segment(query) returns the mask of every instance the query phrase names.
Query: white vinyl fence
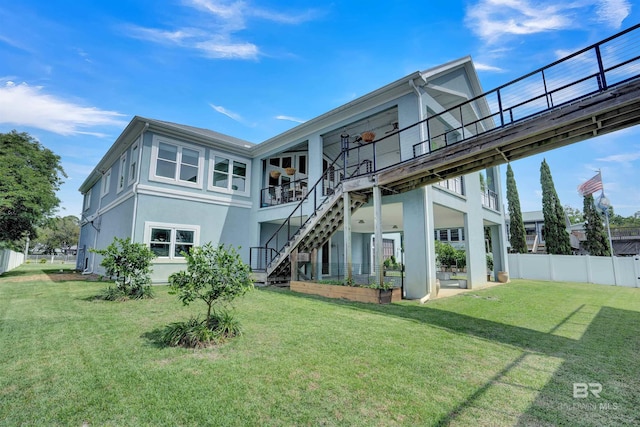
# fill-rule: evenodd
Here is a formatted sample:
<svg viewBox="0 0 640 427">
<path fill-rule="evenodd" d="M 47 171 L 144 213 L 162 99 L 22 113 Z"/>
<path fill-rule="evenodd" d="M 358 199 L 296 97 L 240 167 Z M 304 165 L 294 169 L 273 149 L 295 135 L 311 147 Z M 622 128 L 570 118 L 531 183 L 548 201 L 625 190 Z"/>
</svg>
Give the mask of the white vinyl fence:
<svg viewBox="0 0 640 427">
<path fill-rule="evenodd" d="M 16 252 L 6 249 L 0 249 L 0 274 L 11 270 L 21 265 L 24 261 L 24 254 Z"/>
<path fill-rule="evenodd" d="M 609 257 L 538 254 L 508 254 L 509 276 L 515 278 L 538 280 L 579 282 L 630 287 L 640 287 L 640 256 L 628 257 Z"/>
</svg>

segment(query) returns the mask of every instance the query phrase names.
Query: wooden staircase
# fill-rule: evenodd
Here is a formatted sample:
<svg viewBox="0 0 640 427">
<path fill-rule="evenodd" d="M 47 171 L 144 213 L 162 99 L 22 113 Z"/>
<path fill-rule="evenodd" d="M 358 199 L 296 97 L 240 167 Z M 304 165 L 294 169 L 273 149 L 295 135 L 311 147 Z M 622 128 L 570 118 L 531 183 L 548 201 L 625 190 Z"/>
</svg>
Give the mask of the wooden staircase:
<svg viewBox="0 0 640 427">
<path fill-rule="evenodd" d="M 302 226 L 271 261 L 268 265 L 266 271 L 266 276 L 269 282 L 289 282 L 291 275 L 290 253 L 296 248 L 299 252 L 309 252 L 314 249 L 319 248 L 327 241 L 344 222 L 344 203 L 342 186 L 338 185 L 334 190 L 333 194 L 329 195 L 313 214 L 309 220 Z M 350 196 L 351 203 L 350 210 L 354 212 L 368 201 L 368 196 L 353 192 Z"/>
</svg>

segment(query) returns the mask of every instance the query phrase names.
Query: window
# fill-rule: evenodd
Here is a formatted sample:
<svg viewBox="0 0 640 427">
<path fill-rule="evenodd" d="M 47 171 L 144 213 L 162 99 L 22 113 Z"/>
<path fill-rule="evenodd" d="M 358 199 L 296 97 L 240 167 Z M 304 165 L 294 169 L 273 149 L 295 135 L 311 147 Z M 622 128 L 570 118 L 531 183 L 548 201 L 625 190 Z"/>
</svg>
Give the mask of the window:
<svg viewBox="0 0 640 427">
<path fill-rule="evenodd" d="M 105 196 L 109 191 L 111 183 L 111 169 L 108 170 L 108 171 L 103 174 L 102 183 L 102 187 L 101 196 Z"/>
<path fill-rule="evenodd" d="M 89 209 L 90 208 L 91 196 L 91 188 L 84 196 L 84 209 L 85 211 Z"/>
<path fill-rule="evenodd" d="M 120 160 L 120 164 L 118 176 L 118 192 L 122 191 L 124 189 L 125 185 L 126 163 L 126 152 L 121 156 Z"/>
<path fill-rule="evenodd" d="M 193 187 L 201 188 L 202 162 L 204 157 L 203 151 L 195 147 L 188 147 L 168 142 L 164 140 L 155 139 L 152 151 L 152 157 L 151 180 L 170 182 Z"/>
<path fill-rule="evenodd" d="M 138 143 L 135 143 L 132 148 L 131 154 L 131 158 L 129 168 L 129 178 L 128 176 L 129 183 L 133 182 L 136 178 L 137 174 L 137 170 L 138 150 Z"/>
<path fill-rule="evenodd" d="M 453 241 L 460 241 L 459 229 L 451 229 L 450 232 L 450 240 Z"/>
<path fill-rule="evenodd" d="M 145 241 L 148 243 L 151 250 L 157 257 L 162 258 L 177 259 L 184 258 L 183 252 L 189 252 L 193 246 L 198 245 L 199 233 L 199 226 L 177 225 L 171 225 L 159 223 L 146 223 L 145 234 Z"/>
<path fill-rule="evenodd" d="M 212 171 L 209 189 L 215 191 L 219 191 L 231 193 L 237 193 L 245 195 L 249 195 L 249 175 L 250 163 L 243 160 L 237 159 L 227 156 L 223 156 L 212 153 L 210 170 Z"/>
</svg>

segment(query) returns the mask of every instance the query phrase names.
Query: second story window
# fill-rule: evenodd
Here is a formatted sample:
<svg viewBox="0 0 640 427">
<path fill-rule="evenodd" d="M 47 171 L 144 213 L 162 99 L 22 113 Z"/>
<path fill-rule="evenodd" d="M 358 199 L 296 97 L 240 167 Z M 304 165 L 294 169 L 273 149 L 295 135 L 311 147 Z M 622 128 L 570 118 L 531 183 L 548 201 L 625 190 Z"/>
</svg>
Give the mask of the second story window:
<svg viewBox="0 0 640 427">
<path fill-rule="evenodd" d="M 151 180 L 175 183 L 180 185 L 201 188 L 202 184 L 202 164 L 204 156 L 203 151 L 195 147 L 189 147 L 170 142 L 164 140 L 154 139 L 152 165 L 150 176 Z"/>
<path fill-rule="evenodd" d="M 126 163 L 126 153 L 125 153 L 121 156 L 120 161 L 120 163 L 118 175 L 118 192 L 122 191 L 124 189 L 125 185 Z"/>
<path fill-rule="evenodd" d="M 209 184 L 209 189 L 213 191 L 217 191 L 247 195 L 249 194 L 249 172 L 250 166 L 249 162 L 231 157 L 212 153 L 210 169 L 211 178 Z"/>
<path fill-rule="evenodd" d="M 85 211 L 89 209 L 91 204 L 91 190 L 89 190 L 86 194 L 85 192 L 84 205 L 84 209 Z"/>
<path fill-rule="evenodd" d="M 111 183 L 111 169 L 108 170 L 108 171 L 103 174 L 102 181 L 102 185 L 101 196 L 105 196 L 109 191 Z"/>
</svg>

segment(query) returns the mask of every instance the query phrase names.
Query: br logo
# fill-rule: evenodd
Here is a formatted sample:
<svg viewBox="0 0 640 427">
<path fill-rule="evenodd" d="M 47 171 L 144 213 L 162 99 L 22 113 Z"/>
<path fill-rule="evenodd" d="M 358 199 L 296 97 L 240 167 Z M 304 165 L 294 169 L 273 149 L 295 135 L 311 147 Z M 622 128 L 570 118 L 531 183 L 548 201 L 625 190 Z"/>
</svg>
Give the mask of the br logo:
<svg viewBox="0 0 640 427">
<path fill-rule="evenodd" d="M 589 397 L 590 392 L 594 397 L 599 398 L 602 390 L 602 385 L 599 383 L 573 383 L 573 398 L 585 398 Z"/>
</svg>

